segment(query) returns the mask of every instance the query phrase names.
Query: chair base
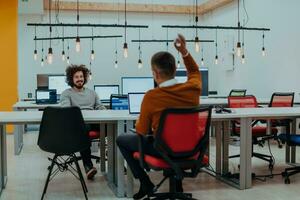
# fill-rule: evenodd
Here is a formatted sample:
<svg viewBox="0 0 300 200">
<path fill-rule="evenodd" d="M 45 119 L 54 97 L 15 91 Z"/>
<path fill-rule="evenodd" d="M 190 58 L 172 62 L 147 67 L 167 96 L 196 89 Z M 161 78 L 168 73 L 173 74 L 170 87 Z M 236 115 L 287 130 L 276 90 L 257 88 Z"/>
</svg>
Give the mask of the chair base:
<svg viewBox="0 0 300 200">
<path fill-rule="evenodd" d="M 258 153 L 254 152 L 252 153 L 252 157 L 256 157 L 257 158 L 265 161 L 269 163 L 269 169 L 272 170 L 273 170 L 274 166 L 274 160 L 272 156 Z M 229 156 L 229 158 L 235 158 L 240 157 L 239 153 L 238 155 Z"/>
<path fill-rule="evenodd" d="M 289 177 L 295 174 L 300 173 L 300 166 L 298 166 L 294 167 L 286 168 L 284 172 L 282 172 L 282 176 L 286 179 L 284 181 L 285 183 L 286 184 L 290 184 L 290 180 Z"/>
<path fill-rule="evenodd" d="M 75 154 L 67 155 L 65 156 L 70 156 L 66 159 L 62 158 L 62 156 L 58 155 L 55 154 L 53 158 L 49 158 L 50 162 L 51 160 L 51 164 L 48 168 L 49 172 L 46 181 L 43 191 L 42 195 L 41 200 L 43 200 L 45 195 L 46 194 L 49 182 L 51 181 L 58 172 L 69 171 L 80 181 L 84 194 L 86 200 L 88 200 L 87 194 L 88 190 L 86 185 L 80 168 L 78 162 L 77 158 Z M 53 171 L 54 168 L 55 165 L 58 168 L 54 170 Z M 74 163 L 75 164 L 75 168 L 71 165 Z M 76 172 L 77 174 L 73 173 Z"/>
</svg>

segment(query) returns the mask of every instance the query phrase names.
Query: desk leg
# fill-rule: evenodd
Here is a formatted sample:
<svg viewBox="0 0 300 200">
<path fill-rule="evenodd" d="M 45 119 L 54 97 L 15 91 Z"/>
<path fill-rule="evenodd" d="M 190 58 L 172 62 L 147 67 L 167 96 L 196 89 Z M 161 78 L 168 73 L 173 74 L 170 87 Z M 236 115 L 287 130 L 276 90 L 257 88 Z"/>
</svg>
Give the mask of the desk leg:
<svg viewBox="0 0 300 200">
<path fill-rule="evenodd" d="M 7 155 L 6 138 L 6 125 L 0 125 L 0 136 L 1 146 L 0 151 L 1 149 L 0 156 L 0 195 L 3 187 L 4 188 L 5 188 L 7 181 Z"/>
<path fill-rule="evenodd" d="M 285 159 L 286 163 L 290 163 L 290 147 L 287 143 L 285 146 L 286 151 L 285 149 Z M 287 133 L 288 129 L 287 131 L 287 127 L 284 127 L 284 131 L 282 132 Z"/>
<path fill-rule="evenodd" d="M 297 147 L 293 146 L 291 148 L 291 163 L 295 164 L 296 162 L 296 148 Z M 296 124 L 296 119 L 293 119 L 291 129 L 293 129 L 289 132 L 292 134 L 296 134 L 296 126 L 297 122 Z"/>
<path fill-rule="evenodd" d="M 110 125 L 108 129 L 109 130 L 107 134 L 107 138 L 108 142 L 107 147 L 107 154 L 108 152 L 107 159 L 108 166 L 107 170 L 107 174 L 108 184 L 110 185 L 114 185 L 115 177 L 115 168 L 114 170 L 115 162 L 115 141 L 116 129 L 116 125 L 115 123 Z"/>
<path fill-rule="evenodd" d="M 252 184 L 251 169 L 251 159 L 252 149 L 251 151 L 252 145 L 252 138 L 251 123 L 252 119 L 250 118 L 241 118 L 240 123 L 241 123 L 240 140 L 240 189 L 245 189 L 250 188 Z"/>
<path fill-rule="evenodd" d="M 222 174 L 227 174 L 229 170 L 228 169 L 229 157 L 228 159 L 229 149 L 229 143 L 230 121 L 224 121 L 223 124 L 223 142 L 222 161 Z"/>
<path fill-rule="evenodd" d="M 15 155 L 19 155 L 21 152 L 23 145 L 23 134 L 25 130 L 25 126 L 23 125 L 14 125 L 14 151 Z M 16 109 L 18 108 L 14 109 L 14 111 L 20 111 L 20 109 Z"/>
<path fill-rule="evenodd" d="M 133 194 L 133 186 L 134 184 L 133 179 L 133 175 L 130 168 L 127 165 L 127 183 L 126 194 L 127 198 L 132 198 Z M 127 125 L 126 134 L 134 134 L 129 130 L 134 127 L 134 125 L 133 121 L 127 121 Z"/>
<path fill-rule="evenodd" d="M 3 144 L 3 135 L 5 134 L 4 127 L 6 125 L 1 124 L 0 127 L 0 140 L 1 144 L 0 142 L 1 147 L 0 152 L 0 194 L 1 194 L 4 187 L 4 173 L 3 171 L 5 163 L 4 165 L 4 159 Z"/>
<path fill-rule="evenodd" d="M 14 151 L 15 155 L 19 155 L 21 152 L 23 145 L 23 139 L 24 125 L 15 125 L 14 128 Z"/>
<path fill-rule="evenodd" d="M 117 184 L 117 197 L 123 197 L 125 196 L 124 183 L 125 185 L 124 168 L 124 159 L 119 149 L 117 148 L 116 152 L 117 164 Z M 118 120 L 117 129 L 117 136 L 118 136 L 124 133 L 123 131 L 124 129 L 124 120 Z"/>
<path fill-rule="evenodd" d="M 100 137 L 100 166 L 101 172 L 105 172 L 106 171 L 105 162 L 105 148 L 106 150 L 105 141 L 105 133 L 106 135 L 105 128 L 105 124 L 101 123 L 100 124 L 100 134 L 101 132 Z"/>
<path fill-rule="evenodd" d="M 219 176 L 217 175 L 221 174 L 221 170 L 222 166 L 221 167 L 222 162 L 220 161 L 222 161 L 221 157 L 222 151 L 221 145 L 222 139 L 221 126 L 222 128 L 222 122 L 219 122 L 219 121 L 214 124 L 216 125 L 215 128 L 216 146 L 216 175 Z"/>
</svg>

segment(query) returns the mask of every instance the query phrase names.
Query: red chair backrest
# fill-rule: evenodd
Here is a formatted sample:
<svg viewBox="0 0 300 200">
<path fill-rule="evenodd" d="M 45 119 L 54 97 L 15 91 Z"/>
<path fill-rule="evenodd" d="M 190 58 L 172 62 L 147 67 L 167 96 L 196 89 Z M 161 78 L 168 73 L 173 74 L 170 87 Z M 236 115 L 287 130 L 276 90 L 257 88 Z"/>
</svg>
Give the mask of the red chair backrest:
<svg viewBox="0 0 300 200">
<path fill-rule="evenodd" d="M 228 107 L 233 108 L 251 108 L 258 107 L 258 104 L 255 96 L 251 95 L 246 95 L 248 96 L 228 96 Z"/>
<path fill-rule="evenodd" d="M 273 93 L 271 99 L 269 106 L 270 107 L 293 107 L 294 99 L 294 93 Z"/>
<path fill-rule="evenodd" d="M 170 156 L 175 157 L 181 157 L 192 156 L 196 153 L 198 153 L 202 145 L 207 145 L 208 139 L 208 135 L 210 122 L 211 112 L 211 108 L 186 108 L 168 109 L 163 112 L 160 121 L 159 127 L 156 136 L 156 141 L 158 141 L 162 147 Z"/>
</svg>

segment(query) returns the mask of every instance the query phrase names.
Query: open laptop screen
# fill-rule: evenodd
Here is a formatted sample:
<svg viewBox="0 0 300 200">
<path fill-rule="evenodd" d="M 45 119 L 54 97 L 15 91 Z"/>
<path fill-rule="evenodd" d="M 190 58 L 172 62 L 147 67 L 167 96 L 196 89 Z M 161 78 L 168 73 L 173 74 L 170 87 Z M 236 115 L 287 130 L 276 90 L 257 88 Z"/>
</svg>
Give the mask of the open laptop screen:
<svg viewBox="0 0 300 200">
<path fill-rule="evenodd" d="M 41 90 L 37 89 L 36 92 L 36 103 L 39 104 L 53 104 L 57 103 L 57 97 L 56 90 Z"/>
<path fill-rule="evenodd" d="M 128 110 L 128 99 L 127 95 L 111 95 L 110 108 L 110 109 L 115 110 Z"/>
<path fill-rule="evenodd" d="M 129 109 L 129 113 L 132 114 L 139 114 L 141 109 L 141 104 L 144 97 L 145 93 L 128 93 Z"/>
</svg>

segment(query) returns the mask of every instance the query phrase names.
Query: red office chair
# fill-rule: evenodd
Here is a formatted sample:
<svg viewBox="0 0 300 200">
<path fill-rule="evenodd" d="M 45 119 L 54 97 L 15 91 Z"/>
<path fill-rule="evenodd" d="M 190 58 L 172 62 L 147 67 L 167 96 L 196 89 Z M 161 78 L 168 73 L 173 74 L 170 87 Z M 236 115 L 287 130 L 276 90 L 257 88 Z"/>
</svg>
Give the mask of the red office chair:
<svg viewBox="0 0 300 200">
<path fill-rule="evenodd" d="M 292 93 L 282 93 L 276 92 L 272 94 L 271 100 L 269 106 L 270 107 L 293 107 L 294 99 L 294 95 L 293 91 Z"/>
<path fill-rule="evenodd" d="M 255 157 L 266 161 L 269 162 L 269 169 L 272 170 L 274 164 L 274 160 L 273 156 L 263 154 L 259 153 L 253 152 L 253 145 L 256 144 L 263 146 L 265 141 L 275 137 L 277 133 L 277 129 L 274 127 L 271 128 L 271 135 L 267 135 L 267 127 L 265 126 L 257 125 L 258 121 L 257 120 L 252 122 L 252 157 Z M 248 95 L 243 97 L 231 96 L 228 97 L 228 104 L 230 108 L 254 108 L 258 107 L 258 104 L 256 98 L 252 95 Z M 232 123 L 232 131 L 234 135 L 239 135 L 240 133 L 240 126 L 239 121 L 234 120 Z M 232 155 L 234 156 L 229 156 L 229 158 L 239 157 L 241 155 Z"/>
<path fill-rule="evenodd" d="M 144 154 L 142 145 L 141 144 L 139 152 L 134 152 L 134 158 L 139 159 L 143 168 L 151 168 L 155 170 L 163 170 L 164 178 L 156 187 L 157 190 L 165 180 L 169 178 L 169 193 L 155 193 L 147 197 L 156 197 L 156 199 L 193 199 L 192 194 L 184 193 L 176 188 L 176 180 L 181 181 L 186 177 L 196 177 L 202 167 L 207 166 L 209 161 L 207 156 L 205 154 L 207 150 L 209 142 L 209 131 L 211 115 L 211 108 L 203 108 L 195 107 L 193 108 L 181 108 L 167 109 L 163 111 L 160 120 L 159 125 L 154 142 L 154 148 L 156 148 L 161 155 L 161 157 L 155 157 L 150 155 Z"/>
<path fill-rule="evenodd" d="M 294 99 L 294 92 L 286 93 L 275 92 L 274 94 L 273 92 L 269 105 L 269 107 L 293 107 Z M 290 133 L 290 126 L 291 120 L 289 119 L 282 119 L 280 120 L 271 120 L 272 126 L 275 127 L 286 127 L 286 132 L 289 133 Z M 280 141 L 277 136 L 274 138 L 278 143 L 279 148 L 282 148 L 282 143 L 281 145 Z"/>
<path fill-rule="evenodd" d="M 100 131 L 89 131 L 89 132 L 88 134 L 91 141 L 91 142 L 95 142 L 99 143 L 100 141 L 100 134 L 105 134 L 100 132 Z M 100 158 L 99 156 L 91 155 L 91 159 L 93 159 L 97 162 L 95 163 L 98 163 L 100 162 Z"/>
<path fill-rule="evenodd" d="M 100 134 L 106 134 L 99 131 L 92 130 L 88 132 L 88 136 L 91 142 L 95 142 L 99 143 L 100 141 Z M 101 162 L 100 161 L 100 157 L 101 156 L 91 155 L 91 159 L 94 159 L 96 162 L 97 163 Z M 78 156 L 78 160 L 80 160 L 83 158 L 80 156 Z"/>
</svg>

